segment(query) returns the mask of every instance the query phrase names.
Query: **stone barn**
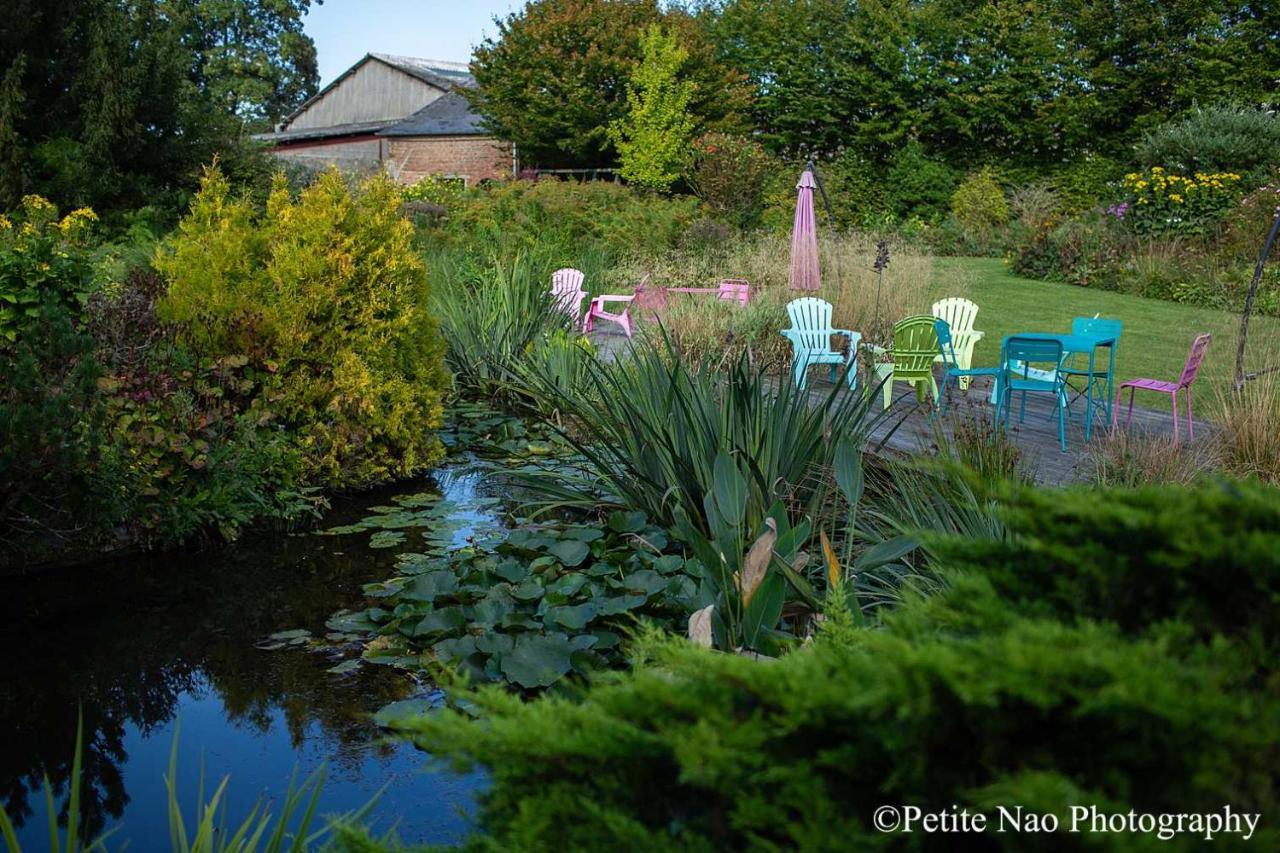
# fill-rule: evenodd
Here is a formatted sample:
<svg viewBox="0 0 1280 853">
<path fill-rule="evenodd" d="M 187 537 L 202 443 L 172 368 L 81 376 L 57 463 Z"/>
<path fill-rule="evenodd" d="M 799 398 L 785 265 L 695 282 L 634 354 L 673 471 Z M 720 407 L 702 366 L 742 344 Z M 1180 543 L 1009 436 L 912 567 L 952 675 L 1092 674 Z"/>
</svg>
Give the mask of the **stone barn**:
<svg viewBox="0 0 1280 853">
<path fill-rule="evenodd" d="M 369 172 L 382 168 L 402 183 L 413 183 L 429 174 L 463 179 L 468 184 L 514 176 L 517 169 L 514 147 L 486 134 L 460 90 L 475 86 L 466 64 L 370 53 L 290 114 L 275 132 L 257 135 L 279 159 L 315 169 L 333 165 L 348 171 Z"/>
</svg>

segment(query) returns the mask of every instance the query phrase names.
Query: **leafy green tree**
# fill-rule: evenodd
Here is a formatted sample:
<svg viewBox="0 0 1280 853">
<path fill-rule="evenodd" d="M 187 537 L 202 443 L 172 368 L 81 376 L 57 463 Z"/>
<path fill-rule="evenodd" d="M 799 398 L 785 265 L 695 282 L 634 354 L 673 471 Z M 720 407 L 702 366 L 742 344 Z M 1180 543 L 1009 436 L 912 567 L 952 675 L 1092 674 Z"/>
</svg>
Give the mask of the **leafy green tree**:
<svg viewBox="0 0 1280 853">
<path fill-rule="evenodd" d="M 608 133 L 618 149 L 622 176 L 633 183 L 653 190 L 666 191 L 678 177 L 689 156 L 690 144 L 696 124 L 688 109 L 696 87 L 680 75 L 689 53 L 657 23 L 649 25 L 641 41 L 643 60 L 634 73 L 627 94 L 628 114 L 611 125 Z"/>
<path fill-rule="evenodd" d="M 255 164 L 244 121 L 264 123 L 315 90 L 314 49 L 301 44 L 300 17 L 309 0 L 11 0 L 0 35 L 0 207 L 13 207 L 24 193 L 38 192 L 65 206 L 89 205 L 105 210 L 152 205 L 176 209 L 196 184 L 200 166 L 218 155 L 227 171 L 241 177 Z"/>
<path fill-rule="evenodd" d="M 190 17 L 189 31 L 200 62 L 199 80 L 215 103 L 257 129 L 270 129 L 316 91 L 319 82 L 315 44 L 303 31 L 303 19 L 314 0 L 170 0 Z"/>
<path fill-rule="evenodd" d="M 656 0 L 533 0 L 505 19 L 494 19 L 499 33 L 476 48 L 472 66 L 479 88 L 470 96 L 490 131 L 515 143 L 523 161 L 547 167 L 599 167 L 615 162 L 616 152 L 608 128 L 627 113 L 627 85 L 641 60 L 640 38 L 650 24 L 661 22 L 689 54 L 682 68 L 686 79 L 695 85 L 688 109 L 700 130 L 740 130 L 750 93 L 741 74 L 721 61 L 704 25 L 707 19 L 690 15 L 677 7 L 663 12 Z"/>
</svg>

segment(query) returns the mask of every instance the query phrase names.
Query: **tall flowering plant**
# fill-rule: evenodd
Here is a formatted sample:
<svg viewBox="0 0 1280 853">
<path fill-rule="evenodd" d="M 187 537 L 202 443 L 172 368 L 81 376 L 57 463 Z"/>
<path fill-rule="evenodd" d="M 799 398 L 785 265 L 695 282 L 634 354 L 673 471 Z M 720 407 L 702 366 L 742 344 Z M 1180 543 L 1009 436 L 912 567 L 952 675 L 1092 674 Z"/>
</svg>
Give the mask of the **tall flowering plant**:
<svg viewBox="0 0 1280 853">
<path fill-rule="evenodd" d="M 1144 171 L 1128 173 L 1121 182 L 1125 198 L 1107 208 L 1107 213 L 1141 234 L 1192 234 L 1202 232 L 1206 225 L 1218 219 L 1233 207 L 1240 194 L 1241 175 L 1231 172 L 1209 173 L 1198 172 L 1190 176 L 1177 174 L 1157 166 Z"/>
<path fill-rule="evenodd" d="M 23 328 L 39 316 L 45 299 L 51 295 L 69 308 L 77 309 L 89 291 L 92 278 L 92 256 L 89 244 L 91 227 L 98 217 L 88 208 L 78 209 L 59 219 L 57 207 L 41 196 L 28 195 L 12 218 L 0 214 L 0 345 L 14 342 Z"/>
</svg>

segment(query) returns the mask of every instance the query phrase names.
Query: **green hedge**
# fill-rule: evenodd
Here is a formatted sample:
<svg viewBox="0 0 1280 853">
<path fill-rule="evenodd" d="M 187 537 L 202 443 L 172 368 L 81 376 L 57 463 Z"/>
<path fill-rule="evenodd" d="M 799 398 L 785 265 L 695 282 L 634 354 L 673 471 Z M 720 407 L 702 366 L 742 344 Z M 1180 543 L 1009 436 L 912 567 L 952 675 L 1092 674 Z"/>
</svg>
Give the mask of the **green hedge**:
<svg viewBox="0 0 1280 853">
<path fill-rule="evenodd" d="M 994 811 L 996 804 L 1069 818 L 1070 805 L 1096 805 L 1105 812 L 1174 813 L 1232 809 L 1264 814 L 1253 844 L 1275 846 L 1280 836 L 1264 819 L 1276 809 L 1280 704 L 1266 657 L 1241 653 L 1252 638 L 1272 634 L 1280 553 L 1276 547 L 1278 491 L 1255 484 L 1203 485 L 1194 492 L 1050 493 L 1018 492 L 1003 499 L 1016 544 L 951 542 L 950 586 L 936 597 L 911 601 L 875 629 L 854 629 L 834 612 L 815 644 L 778 662 L 763 663 L 694 648 L 683 640 L 644 635 L 635 648 L 642 664 L 630 673 L 606 675 L 577 697 L 548 697 L 530 704 L 496 690 L 469 693 L 471 716 L 449 711 L 409 724 L 417 743 L 439 755 L 489 768 L 494 784 L 483 805 L 472 849 L 634 850 L 948 848 L 955 836 L 883 835 L 871 825 L 876 807 L 886 804 Z M 1203 844 L 1201 837 L 1059 835 L 1041 841 L 1130 848 L 1189 849 Z M 991 833 L 960 839 L 977 848 L 1026 849 L 1033 836 Z"/>
</svg>

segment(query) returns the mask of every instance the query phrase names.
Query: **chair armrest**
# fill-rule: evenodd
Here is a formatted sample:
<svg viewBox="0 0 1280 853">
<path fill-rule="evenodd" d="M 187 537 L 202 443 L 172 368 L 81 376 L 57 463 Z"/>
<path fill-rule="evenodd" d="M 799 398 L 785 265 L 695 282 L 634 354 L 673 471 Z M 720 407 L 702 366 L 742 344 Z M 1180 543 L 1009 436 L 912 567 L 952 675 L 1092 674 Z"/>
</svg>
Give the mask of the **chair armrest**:
<svg viewBox="0 0 1280 853">
<path fill-rule="evenodd" d="M 798 330 L 790 329 L 786 329 L 784 330 L 780 330 L 779 334 L 789 340 L 793 345 L 799 343 L 799 335 Z"/>
<path fill-rule="evenodd" d="M 635 299 L 635 295 L 601 295 L 594 297 L 592 301 L 602 305 L 607 302 L 623 302 L 630 303 Z"/>
<path fill-rule="evenodd" d="M 889 353 L 889 349 L 877 345 L 873 343 L 868 342 L 862 344 L 863 348 L 867 349 L 877 356 L 884 355 Z"/>
<path fill-rule="evenodd" d="M 861 334 L 848 329 L 829 329 L 830 334 L 836 334 L 845 336 L 852 340 L 861 340 Z"/>
</svg>

